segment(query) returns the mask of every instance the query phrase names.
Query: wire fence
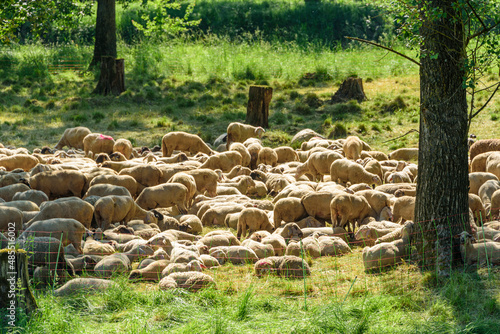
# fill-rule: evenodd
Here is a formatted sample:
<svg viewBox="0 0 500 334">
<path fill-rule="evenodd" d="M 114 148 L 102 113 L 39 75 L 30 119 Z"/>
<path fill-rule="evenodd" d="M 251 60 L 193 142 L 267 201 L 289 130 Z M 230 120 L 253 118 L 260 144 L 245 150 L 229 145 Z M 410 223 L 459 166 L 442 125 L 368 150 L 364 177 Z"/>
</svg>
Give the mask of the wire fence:
<svg viewBox="0 0 500 334">
<path fill-rule="evenodd" d="M 306 307 L 307 300 L 326 295 L 341 302 L 349 294 L 361 294 L 383 290 L 409 291 L 421 283 L 423 266 L 431 264 L 432 268 L 437 260 L 435 251 L 430 247 L 424 248 L 419 242 L 429 236 L 438 233 L 438 229 L 423 229 L 427 224 L 420 224 L 407 221 L 402 227 L 389 229 L 377 227 L 378 222 L 367 224 L 370 233 L 356 234 L 358 241 L 345 234 L 333 235 L 320 228 L 301 239 L 291 236 L 287 239 L 273 235 L 265 237 L 259 241 L 245 241 L 243 246 L 231 244 L 235 238 L 213 238 L 213 243 L 198 240 L 197 236 L 189 240 L 180 240 L 167 230 L 164 239 L 157 237 L 149 240 L 137 239 L 131 234 L 132 241 L 122 244 L 109 240 L 96 241 L 88 239 L 81 255 L 77 250 L 79 240 L 72 240 L 72 234 L 57 232 L 30 231 L 33 236 L 18 242 L 16 247 L 25 249 L 29 254 L 28 265 L 35 289 L 55 289 L 73 277 L 87 277 L 110 278 L 118 276 L 128 277 L 131 282 L 141 281 L 160 282 L 160 288 L 181 287 L 195 291 L 214 282 L 217 288 L 229 291 L 245 291 L 251 284 L 256 291 L 273 291 L 277 294 L 289 298 L 303 298 Z M 491 270 L 500 263 L 500 221 L 478 222 L 479 228 L 468 233 L 468 214 L 460 218 L 450 217 L 444 220 L 450 232 L 441 237 L 440 243 L 449 243 L 452 257 L 461 261 L 464 270 L 484 268 L 492 278 Z M 452 221 L 460 226 L 452 226 Z M 457 234 L 452 231 L 465 231 Z M 161 246 L 164 251 L 158 251 Z"/>
</svg>

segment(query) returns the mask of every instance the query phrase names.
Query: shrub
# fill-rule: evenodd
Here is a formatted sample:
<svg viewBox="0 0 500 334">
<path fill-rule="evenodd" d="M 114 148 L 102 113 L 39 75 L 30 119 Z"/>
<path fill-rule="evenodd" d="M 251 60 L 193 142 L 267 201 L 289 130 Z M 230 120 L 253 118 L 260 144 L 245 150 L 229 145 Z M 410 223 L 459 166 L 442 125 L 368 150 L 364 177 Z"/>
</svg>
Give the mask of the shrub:
<svg viewBox="0 0 500 334">
<path fill-rule="evenodd" d="M 336 122 L 333 126 L 328 136 L 328 138 L 343 138 L 347 136 L 347 129 L 345 125 L 344 124 L 340 122 Z"/>
</svg>

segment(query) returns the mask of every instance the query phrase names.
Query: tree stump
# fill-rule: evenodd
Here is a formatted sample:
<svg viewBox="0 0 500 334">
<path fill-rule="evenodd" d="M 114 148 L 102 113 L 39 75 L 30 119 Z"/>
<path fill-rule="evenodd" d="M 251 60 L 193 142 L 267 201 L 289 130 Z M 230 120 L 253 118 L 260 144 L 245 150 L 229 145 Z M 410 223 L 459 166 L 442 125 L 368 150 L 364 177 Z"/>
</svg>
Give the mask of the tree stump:
<svg viewBox="0 0 500 334">
<path fill-rule="evenodd" d="M 101 59 L 101 69 L 99 81 L 93 93 L 97 94 L 104 95 L 112 94 L 117 96 L 118 95 L 125 91 L 124 76 L 124 59 L 115 59 L 114 57 L 104 56 Z"/>
<path fill-rule="evenodd" d="M 365 95 L 361 78 L 349 77 L 343 82 L 336 93 L 332 96 L 331 103 L 340 103 L 347 102 L 351 100 L 356 100 L 360 103 L 367 99 Z"/>
<path fill-rule="evenodd" d="M 5 310 L 6 314 L 2 322 L 6 321 L 9 327 L 13 327 L 21 315 L 17 313 L 24 309 L 25 314 L 30 314 L 38 308 L 30 286 L 27 263 L 27 255 L 26 251 L 19 249 L 8 248 L 0 250 L 0 309 Z"/>
<path fill-rule="evenodd" d="M 249 91 L 249 98 L 247 108 L 246 123 L 255 126 L 259 126 L 264 128 L 268 128 L 269 105 L 272 98 L 272 94 L 273 88 L 266 86 L 250 86 Z"/>
</svg>

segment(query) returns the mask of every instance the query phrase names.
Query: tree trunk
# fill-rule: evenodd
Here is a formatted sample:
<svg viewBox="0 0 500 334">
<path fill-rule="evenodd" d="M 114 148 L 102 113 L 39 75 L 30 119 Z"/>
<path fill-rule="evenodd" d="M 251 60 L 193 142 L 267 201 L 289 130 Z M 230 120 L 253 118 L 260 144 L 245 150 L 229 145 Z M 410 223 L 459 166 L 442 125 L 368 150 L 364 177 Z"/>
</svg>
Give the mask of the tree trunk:
<svg viewBox="0 0 500 334">
<path fill-rule="evenodd" d="M 89 67 L 93 67 L 100 63 L 103 56 L 109 56 L 115 58 L 117 57 L 116 36 L 115 6 L 115 0 L 98 0 L 96 23 L 95 41 L 93 58 Z"/>
<path fill-rule="evenodd" d="M 103 95 L 113 94 L 114 95 L 120 95 L 125 90 L 124 77 L 124 59 L 115 59 L 112 57 L 105 56 L 101 58 L 101 69 L 99 81 L 93 93 Z"/>
<path fill-rule="evenodd" d="M 29 283 L 29 279 L 27 263 L 27 253 L 23 250 L 16 250 L 8 248 L 0 250 L 0 309 L 8 311 L 1 323 L 5 321 L 8 325 L 7 327 L 13 327 L 22 315 L 17 312 L 23 310 L 25 314 L 29 314 L 38 308 Z"/>
<path fill-rule="evenodd" d="M 255 126 L 259 126 L 264 128 L 268 128 L 269 105 L 272 98 L 273 88 L 266 86 L 250 86 L 249 91 L 249 98 L 247 108 L 246 123 Z"/>
<path fill-rule="evenodd" d="M 365 95 L 361 78 L 349 77 L 343 82 L 336 93 L 332 96 L 331 103 L 342 103 L 347 102 L 351 100 L 356 100 L 360 103 L 366 99 L 366 95 Z"/>
<path fill-rule="evenodd" d="M 464 68 L 466 57 L 464 39 L 464 28 L 460 20 L 454 20 L 462 15 L 454 11 L 451 0 L 430 0 L 422 15 L 423 24 L 420 32 L 423 39 L 421 50 L 420 85 L 420 103 L 419 163 L 415 215 L 415 221 L 418 222 L 413 241 L 417 251 L 416 258 L 424 268 L 436 270 L 437 276 L 448 276 L 453 265 L 460 263 L 460 254 L 459 243 L 452 237 L 464 230 L 469 230 L 468 183 L 467 116 L 467 103 L 464 82 L 466 74 Z M 446 13 L 438 18 L 436 13 Z"/>
</svg>

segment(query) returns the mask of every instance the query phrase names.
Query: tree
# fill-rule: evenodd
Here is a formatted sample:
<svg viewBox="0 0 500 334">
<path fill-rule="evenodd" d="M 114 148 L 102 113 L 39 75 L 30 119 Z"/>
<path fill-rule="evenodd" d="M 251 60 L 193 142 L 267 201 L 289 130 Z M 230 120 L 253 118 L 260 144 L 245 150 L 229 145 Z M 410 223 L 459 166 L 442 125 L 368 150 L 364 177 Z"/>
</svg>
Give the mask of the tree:
<svg viewBox="0 0 500 334">
<path fill-rule="evenodd" d="M 467 138 L 471 121 L 487 104 L 500 87 L 500 83 L 485 88 L 479 87 L 482 75 L 498 61 L 500 53 L 497 37 L 493 32 L 500 22 L 500 3 L 481 0 L 396 0 L 391 7 L 395 12 L 400 34 L 407 43 L 420 46 L 418 50 L 420 62 L 414 60 L 391 49 L 372 42 L 364 41 L 382 47 L 405 57 L 420 66 L 420 108 L 419 163 L 415 213 L 416 229 L 412 243 L 416 250 L 414 257 L 424 269 L 435 269 L 438 276 L 448 276 L 452 268 L 459 263 L 460 255 L 458 240 L 453 237 L 464 230 L 470 231 L 468 208 L 468 157 Z M 489 90 L 493 92 L 485 104 L 477 109 L 475 105 L 474 95 L 480 90 Z M 471 96 L 469 108 L 467 100 L 467 92 Z"/>
<path fill-rule="evenodd" d="M 95 33 L 94 52 L 90 67 L 96 66 L 100 62 L 103 56 L 109 56 L 115 58 L 117 57 L 116 27 L 115 0 L 98 0 L 97 3 L 96 26 Z"/>
</svg>

